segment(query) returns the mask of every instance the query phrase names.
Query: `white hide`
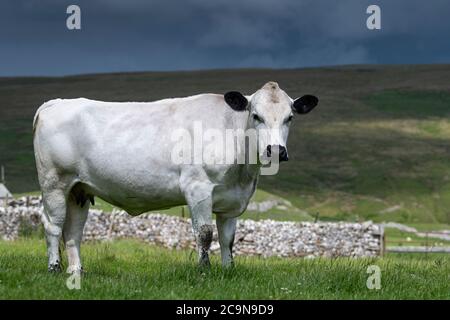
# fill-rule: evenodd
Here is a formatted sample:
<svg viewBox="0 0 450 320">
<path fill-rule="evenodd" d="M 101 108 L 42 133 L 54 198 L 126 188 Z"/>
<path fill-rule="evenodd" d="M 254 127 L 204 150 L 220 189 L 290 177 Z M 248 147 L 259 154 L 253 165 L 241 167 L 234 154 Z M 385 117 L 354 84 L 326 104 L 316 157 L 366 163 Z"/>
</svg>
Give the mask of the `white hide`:
<svg viewBox="0 0 450 320">
<path fill-rule="evenodd" d="M 77 183 L 85 194 L 99 197 L 135 215 L 152 210 L 188 204 L 192 213 L 194 231 L 202 242 L 201 231 L 211 224 L 211 211 L 221 216 L 218 222 L 224 265 L 231 263 L 231 244 L 236 225 L 235 218 L 243 212 L 255 190 L 260 168 L 258 164 L 234 164 L 212 165 L 174 164 L 171 160 L 171 152 L 176 143 L 171 136 L 174 130 L 183 129 L 194 135 L 193 124 L 197 121 L 202 122 L 203 130 L 212 129 L 223 131 L 227 129 L 270 129 L 270 133 L 258 135 L 259 150 L 264 150 L 269 145 L 286 145 L 292 108 L 292 99 L 273 82 L 269 82 L 254 94 L 247 97 L 249 104 L 245 111 L 234 111 L 224 100 L 223 94 L 202 94 L 184 98 L 165 99 L 153 102 L 102 102 L 82 98 L 51 100 L 40 107 L 35 116 L 34 131 L 34 147 L 39 179 L 44 198 L 45 214 L 43 220 L 46 231 L 49 259 L 49 268 L 57 267 L 60 260 L 55 248 L 62 233 L 68 248 L 70 273 L 81 269 L 79 254 L 79 245 L 88 205 L 78 208 L 71 192 Z M 206 259 L 200 249 L 200 260 Z"/>
</svg>

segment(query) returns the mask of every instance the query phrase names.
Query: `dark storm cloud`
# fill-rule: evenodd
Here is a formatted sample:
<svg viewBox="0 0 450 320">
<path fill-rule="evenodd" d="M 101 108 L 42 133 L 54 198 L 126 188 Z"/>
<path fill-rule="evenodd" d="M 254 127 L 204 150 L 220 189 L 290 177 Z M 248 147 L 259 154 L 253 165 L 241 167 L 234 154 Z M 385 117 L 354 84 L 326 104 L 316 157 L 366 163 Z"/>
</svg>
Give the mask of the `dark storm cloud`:
<svg viewBox="0 0 450 320">
<path fill-rule="evenodd" d="M 55 75 L 81 73 L 146 70 L 167 70 L 240 67 L 264 67 L 285 68 L 342 64 L 373 63 L 427 63 L 450 62 L 450 22 L 446 16 L 450 11 L 450 2 L 446 0 L 436 0 L 427 3 L 417 0 L 380 1 L 356 0 L 330 1 L 316 0 L 243 0 L 234 2 L 227 0 L 126 0 L 27 0 L 3 0 L 0 4 L 0 75 Z M 70 31 L 65 28 L 66 9 L 69 4 L 78 4 L 82 11 L 82 31 Z M 369 31 L 366 27 L 366 9 L 369 4 L 379 4 L 382 10 L 382 31 Z"/>
</svg>

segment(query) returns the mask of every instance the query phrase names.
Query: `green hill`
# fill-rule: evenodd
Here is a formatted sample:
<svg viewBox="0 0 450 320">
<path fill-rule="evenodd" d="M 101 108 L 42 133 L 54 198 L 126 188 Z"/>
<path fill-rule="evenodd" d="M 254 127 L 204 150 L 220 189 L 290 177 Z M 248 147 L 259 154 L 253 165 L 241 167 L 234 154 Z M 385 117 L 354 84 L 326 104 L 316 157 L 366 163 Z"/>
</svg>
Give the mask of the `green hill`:
<svg viewBox="0 0 450 320">
<path fill-rule="evenodd" d="M 307 116 L 295 118 L 290 134 L 288 147 L 290 158 L 277 176 L 265 176 L 261 178 L 259 188 L 288 200 L 304 215 L 314 216 L 318 213 L 321 219 L 336 219 L 353 220 L 364 219 L 430 223 L 450 223 L 450 65 L 382 66 L 367 65 L 289 70 L 266 70 L 260 69 L 106 74 L 48 78 L 0 78 L 0 163 L 6 165 L 7 183 L 12 192 L 25 192 L 38 190 L 32 147 L 31 122 L 35 111 L 44 101 L 58 97 L 68 98 L 83 97 L 101 100 L 130 101 L 149 101 L 167 97 L 182 96 L 205 92 L 219 93 L 234 90 L 251 93 L 270 80 L 277 81 L 293 98 L 309 92 L 320 97 L 319 107 Z"/>
</svg>

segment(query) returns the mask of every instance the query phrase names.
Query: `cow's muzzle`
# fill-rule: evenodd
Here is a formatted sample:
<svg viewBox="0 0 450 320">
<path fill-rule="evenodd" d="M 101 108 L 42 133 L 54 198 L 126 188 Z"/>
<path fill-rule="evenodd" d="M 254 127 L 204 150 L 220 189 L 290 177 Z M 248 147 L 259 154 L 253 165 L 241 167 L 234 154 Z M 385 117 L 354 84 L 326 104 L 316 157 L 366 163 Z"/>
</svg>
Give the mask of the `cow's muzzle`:
<svg viewBox="0 0 450 320">
<path fill-rule="evenodd" d="M 268 145 L 266 151 L 267 157 L 271 158 L 273 153 L 274 155 L 278 154 L 278 156 L 279 162 L 288 161 L 288 155 L 286 147 L 278 145 Z"/>
</svg>

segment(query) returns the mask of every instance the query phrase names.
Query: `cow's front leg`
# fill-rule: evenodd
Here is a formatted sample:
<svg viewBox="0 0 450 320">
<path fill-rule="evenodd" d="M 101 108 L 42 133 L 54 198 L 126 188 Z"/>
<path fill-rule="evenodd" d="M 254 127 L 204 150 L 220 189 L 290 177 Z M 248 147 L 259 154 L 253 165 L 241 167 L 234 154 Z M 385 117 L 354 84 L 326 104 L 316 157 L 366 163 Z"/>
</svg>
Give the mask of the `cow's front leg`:
<svg viewBox="0 0 450 320">
<path fill-rule="evenodd" d="M 220 247 L 221 251 L 222 265 L 225 267 L 229 267 L 233 266 L 233 257 L 232 250 L 234 242 L 236 227 L 237 218 L 233 218 L 225 217 L 218 214 L 216 220 L 217 225 Z"/>
<path fill-rule="evenodd" d="M 196 187 L 190 188 L 186 195 L 187 200 L 191 213 L 193 231 L 196 239 L 200 266 L 209 266 L 210 264 L 208 253 L 212 241 L 213 235 L 212 210 L 212 199 L 211 188 L 208 186 L 204 186 L 195 183 Z"/>
<path fill-rule="evenodd" d="M 211 197 L 204 199 L 197 202 L 191 206 L 192 223 L 194 234 L 196 239 L 200 266 L 209 266 L 210 264 L 208 252 L 209 251 L 213 236 L 213 227 L 211 214 L 212 204 Z"/>
</svg>

